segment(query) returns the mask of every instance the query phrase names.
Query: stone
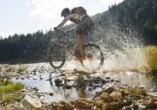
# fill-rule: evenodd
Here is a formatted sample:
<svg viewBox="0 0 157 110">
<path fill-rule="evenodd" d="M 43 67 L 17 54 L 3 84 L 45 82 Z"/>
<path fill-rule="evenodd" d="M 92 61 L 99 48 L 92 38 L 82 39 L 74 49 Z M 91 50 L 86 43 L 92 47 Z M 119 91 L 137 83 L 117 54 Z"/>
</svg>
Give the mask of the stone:
<svg viewBox="0 0 157 110">
<path fill-rule="evenodd" d="M 50 92 L 49 95 L 51 96 L 55 95 L 54 94 Z"/>
<path fill-rule="evenodd" d="M 145 109 L 143 110 L 147 109 L 147 105 L 148 106 L 145 100 L 138 100 L 137 103 L 139 109 Z"/>
<path fill-rule="evenodd" d="M 108 97 L 109 97 L 109 94 L 105 92 L 103 92 L 100 97 L 103 101 L 107 101 Z"/>
<path fill-rule="evenodd" d="M 122 106 L 117 102 L 113 102 L 109 103 L 105 104 L 107 105 L 103 105 L 102 109 L 103 107 L 103 110 L 117 110 L 122 108 Z"/>
<path fill-rule="evenodd" d="M 46 110 L 44 108 L 40 107 L 41 108 L 37 108 L 34 110 Z"/>
<path fill-rule="evenodd" d="M 34 87 L 33 89 L 34 91 L 38 91 L 40 90 L 36 87 Z"/>
<path fill-rule="evenodd" d="M 44 107 L 46 108 L 44 109 L 49 110 L 53 109 L 53 106 L 52 105 L 48 105 Z"/>
<path fill-rule="evenodd" d="M 100 101 L 96 101 L 94 104 L 99 108 L 101 108 L 104 103 L 101 99 Z"/>
<path fill-rule="evenodd" d="M 20 106 L 26 108 L 26 109 L 35 108 L 40 108 L 42 106 L 41 102 L 37 100 L 32 98 L 28 95 L 26 95 L 24 99 L 21 101 Z"/>
<path fill-rule="evenodd" d="M 76 108 L 83 109 L 87 108 L 91 108 L 91 106 L 95 103 L 92 101 L 90 100 L 92 99 L 80 98 L 75 101 L 76 105 Z"/>
<path fill-rule="evenodd" d="M 73 110 L 74 108 L 74 106 L 70 103 L 66 103 L 65 106 L 65 110 Z"/>
<path fill-rule="evenodd" d="M 108 102 L 116 102 L 117 100 L 118 97 L 122 102 L 123 100 L 123 98 L 120 92 L 116 91 L 115 91 L 111 93 L 108 98 Z"/>
<path fill-rule="evenodd" d="M 98 101 L 102 99 L 100 97 L 96 97 L 94 100 L 94 101 Z"/>
<path fill-rule="evenodd" d="M 117 90 L 112 87 L 108 87 L 108 88 L 103 90 L 99 92 L 95 95 L 94 96 L 93 98 L 99 97 L 103 92 L 105 92 L 109 94 L 113 92 L 114 91 L 115 91 Z"/>
<path fill-rule="evenodd" d="M 154 101 L 151 97 L 148 102 L 148 107 L 153 108 L 154 106 Z"/>
<path fill-rule="evenodd" d="M 27 90 L 25 89 L 23 89 L 19 92 L 27 92 Z"/>
<path fill-rule="evenodd" d="M 126 105 L 130 105 L 132 103 L 131 99 L 133 98 L 125 96 L 125 100 L 123 100 L 123 103 Z"/>
<path fill-rule="evenodd" d="M 24 107 L 16 106 L 11 110 L 26 110 Z"/>
</svg>

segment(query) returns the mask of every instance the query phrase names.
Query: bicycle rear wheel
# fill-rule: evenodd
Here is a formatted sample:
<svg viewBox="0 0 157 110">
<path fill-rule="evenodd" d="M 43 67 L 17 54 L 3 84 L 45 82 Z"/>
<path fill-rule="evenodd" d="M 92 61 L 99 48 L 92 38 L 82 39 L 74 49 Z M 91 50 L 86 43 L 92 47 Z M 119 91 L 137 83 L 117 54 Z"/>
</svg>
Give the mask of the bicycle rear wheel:
<svg viewBox="0 0 157 110">
<path fill-rule="evenodd" d="M 49 61 L 51 66 L 55 69 L 59 69 L 64 65 L 65 61 L 65 51 L 63 47 L 64 46 L 59 45 L 55 45 L 50 49 L 49 56 Z"/>
<path fill-rule="evenodd" d="M 101 69 L 99 68 L 103 65 L 104 61 L 104 57 L 103 52 L 102 52 L 100 47 L 97 45 L 93 43 L 88 43 L 84 45 L 84 51 L 86 60 L 83 60 L 82 62 L 84 67 L 88 69 L 89 70 L 95 71 Z"/>
</svg>

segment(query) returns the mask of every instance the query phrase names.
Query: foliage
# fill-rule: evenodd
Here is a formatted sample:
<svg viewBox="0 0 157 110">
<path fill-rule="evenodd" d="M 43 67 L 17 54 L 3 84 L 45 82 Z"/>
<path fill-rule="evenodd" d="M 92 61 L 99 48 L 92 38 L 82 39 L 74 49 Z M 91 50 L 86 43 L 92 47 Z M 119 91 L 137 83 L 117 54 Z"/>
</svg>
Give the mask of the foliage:
<svg viewBox="0 0 157 110">
<path fill-rule="evenodd" d="M 10 68 L 6 69 L 6 72 L 15 72 L 15 69 L 13 67 L 8 67 Z"/>
<path fill-rule="evenodd" d="M 20 83 L 15 83 L 17 84 L 9 84 L 4 86 L 0 86 L 0 94 L 5 93 L 11 93 L 19 90 L 24 88 L 24 85 Z"/>
<path fill-rule="evenodd" d="M 148 63 L 150 67 L 151 68 L 153 73 L 157 73 L 157 46 L 146 46 L 148 47 L 144 47 L 143 50 L 145 53 L 147 57 L 148 61 Z"/>
<path fill-rule="evenodd" d="M 15 101 L 21 102 L 20 101 L 23 99 L 20 97 L 15 97 Z"/>
<path fill-rule="evenodd" d="M 19 67 L 18 72 L 22 72 L 26 70 L 24 68 L 20 68 Z"/>
<path fill-rule="evenodd" d="M 10 82 L 8 77 L 4 82 L 4 78 L 3 77 L 0 81 L 0 86 L 3 86 L 15 84 L 12 82 L 11 80 Z"/>
<path fill-rule="evenodd" d="M 137 86 L 133 87 L 130 87 L 126 88 L 126 91 L 137 95 L 146 95 L 147 91 L 146 92 L 146 88 Z"/>
</svg>

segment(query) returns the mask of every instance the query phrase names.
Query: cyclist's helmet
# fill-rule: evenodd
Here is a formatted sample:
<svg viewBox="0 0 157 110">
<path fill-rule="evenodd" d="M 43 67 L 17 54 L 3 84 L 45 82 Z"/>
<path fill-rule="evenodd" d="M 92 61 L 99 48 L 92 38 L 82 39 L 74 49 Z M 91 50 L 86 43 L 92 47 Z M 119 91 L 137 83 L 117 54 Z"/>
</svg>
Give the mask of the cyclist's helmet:
<svg viewBox="0 0 157 110">
<path fill-rule="evenodd" d="M 68 8 L 64 8 L 61 13 L 62 18 L 66 12 L 67 16 L 70 12 L 70 9 Z"/>
</svg>

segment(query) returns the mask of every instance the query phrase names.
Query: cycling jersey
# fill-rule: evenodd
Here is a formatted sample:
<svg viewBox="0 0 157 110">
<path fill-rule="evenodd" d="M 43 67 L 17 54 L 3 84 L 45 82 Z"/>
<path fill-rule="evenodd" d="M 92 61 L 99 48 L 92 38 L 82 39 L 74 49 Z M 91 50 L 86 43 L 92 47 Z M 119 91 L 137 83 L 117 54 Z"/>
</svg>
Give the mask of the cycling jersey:
<svg viewBox="0 0 157 110">
<path fill-rule="evenodd" d="M 73 19 L 78 22 L 81 21 L 84 16 L 79 14 L 75 14 L 77 13 L 73 14 L 69 14 L 64 18 L 68 20 L 69 20 Z"/>
</svg>

